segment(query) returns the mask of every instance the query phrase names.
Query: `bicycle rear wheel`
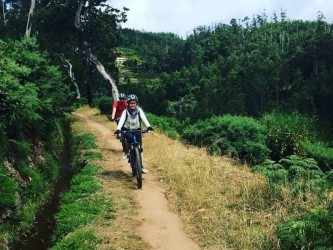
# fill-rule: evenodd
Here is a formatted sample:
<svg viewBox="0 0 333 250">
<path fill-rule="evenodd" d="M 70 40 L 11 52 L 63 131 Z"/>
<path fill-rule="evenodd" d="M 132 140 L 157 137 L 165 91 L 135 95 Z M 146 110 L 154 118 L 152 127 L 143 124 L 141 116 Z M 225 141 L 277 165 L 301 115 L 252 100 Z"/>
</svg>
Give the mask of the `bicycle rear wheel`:
<svg viewBox="0 0 333 250">
<path fill-rule="evenodd" d="M 135 148 L 135 160 L 136 170 L 136 174 L 137 184 L 138 188 L 142 188 L 142 162 L 141 155 L 138 148 Z"/>
</svg>

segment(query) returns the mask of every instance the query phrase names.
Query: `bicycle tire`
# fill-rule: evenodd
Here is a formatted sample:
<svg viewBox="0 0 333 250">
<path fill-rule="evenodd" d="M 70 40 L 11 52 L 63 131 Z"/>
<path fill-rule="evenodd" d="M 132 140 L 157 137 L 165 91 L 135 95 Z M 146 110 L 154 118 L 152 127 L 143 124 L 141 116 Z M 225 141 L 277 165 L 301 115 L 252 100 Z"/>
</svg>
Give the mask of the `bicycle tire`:
<svg viewBox="0 0 333 250">
<path fill-rule="evenodd" d="M 130 161 L 130 166 L 132 171 L 132 175 L 133 177 L 136 176 L 136 168 L 135 155 L 134 155 L 135 153 L 132 149 L 130 152 L 129 158 L 130 156 L 129 163 Z"/>
<path fill-rule="evenodd" d="M 138 148 L 135 148 L 134 154 L 135 152 L 135 157 L 136 173 L 137 185 L 139 189 L 142 188 L 142 163 L 141 154 Z"/>
</svg>

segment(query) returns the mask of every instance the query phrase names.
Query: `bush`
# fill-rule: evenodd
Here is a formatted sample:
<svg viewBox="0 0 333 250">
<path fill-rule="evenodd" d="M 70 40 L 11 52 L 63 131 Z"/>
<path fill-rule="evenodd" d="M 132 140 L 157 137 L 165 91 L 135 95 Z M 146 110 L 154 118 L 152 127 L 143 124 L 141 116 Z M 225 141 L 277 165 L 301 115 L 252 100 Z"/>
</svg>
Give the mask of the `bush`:
<svg viewBox="0 0 333 250">
<path fill-rule="evenodd" d="M 314 143 L 312 143 L 308 141 L 304 141 L 302 142 L 301 143 L 301 148 L 305 155 L 308 157 L 314 158 L 318 163 L 319 167 L 324 171 L 328 171 L 332 169 L 333 169 L 333 148 L 328 148 L 325 144 L 320 142 Z"/>
<path fill-rule="evenodd" d="M 106 115 L 110 115 L 112 114 L 112 110 L 113 100 L 111 97 L 103 96 L 99 98 L 96 103 L 97 103 L 97 106 L 100 111 L 101 114 Z"/>
<path fill-rule="evenodd" d="M 168 136 L 172 138 L 178 138 L 179 136 L 179 132 L 181 131 L 182 127 L 182 125 L 177 119 L 173 118 L 158 116 L 151 114 L 147 113 L 147 117 L 152 126 L 158 130 L 163 132 L 164 133 Z"/>
<path fill-rule="evenodd" d="M 278 229 L 278 237 L 281 243 L 281 249 L 332 249 L 333 235 L 333 217 L 332 210 L 328 210 L 322 207 L 316 207 L 318 208 L 312 209 L 310 213 L 302 215 L 294 220 L 288 221 L 280 225 Z"/>
<path fill-rule="evenodd" d="M 302 151 L 301 148 L 301 142 L 305 140 L 314 141 L 316 137 L 315 128 L 315 120 L 299 113 L 295 112 L 291 114 L 286 114 L 277 112 L 273 112 L 268 114 L 263 117 L 262 121 L 265 125 L 267 129 L 267 147 L 270 149 L 271 153 L 270 155 L 273 160 L 278 160 L 284 157 L 295 154 L 296 155 L 300 155 Z"/>
<path fill-rule="evenodd" d="M 37 198 L 40 194 L 42 189 L 43 190 L 45 191 L 46 184 L 49 182 L 45 182 L 45 181 L 42 175 L 38 170 L 33 167 L 28 167 L 23 170 L 24 174 L 29 177 L 29 181 L 27 181 L 27 186 L 24 191 L 25 197 L 28 198 Z"/>
<path fill-rule="evenodd" d="M 323 191 L 327 190 L 331 187 L 327 179 L 328 178 L 322 171 L 318 166 L 316 161 L 311 158 L 303 158 L 293 155 L 282 159 L 277 163 L 271 160 L 266 160 L 263 164 L 255 166 L 253 169 L 255 172 L 259 172 L 267 177 L 270 185 L 273 184 L 278 184 L 282 186 L 290 186 L 291 192 L 295 195 L 303 195 L 303 198 L 306 199 L 306 193 L 311 192 L 315 193 L 316 191 L 319 196 L 325 193 Z"/>
<path fill-rule="evenodd" d="M 209 153 L 217 155 L 226 155 L 246 161 L 251 164 L 257 164 L 262 162 L 266 159 L 269 152 L 265 144 L 266 139 L 264 126 L 252 118 L 247 117 L 226 115 L 222 117 L 213 117 L 204 121 L 200 121 L 184 130 L 182 137 L 189 142 L 198 145 L 206 146 Z"/>
</svg>

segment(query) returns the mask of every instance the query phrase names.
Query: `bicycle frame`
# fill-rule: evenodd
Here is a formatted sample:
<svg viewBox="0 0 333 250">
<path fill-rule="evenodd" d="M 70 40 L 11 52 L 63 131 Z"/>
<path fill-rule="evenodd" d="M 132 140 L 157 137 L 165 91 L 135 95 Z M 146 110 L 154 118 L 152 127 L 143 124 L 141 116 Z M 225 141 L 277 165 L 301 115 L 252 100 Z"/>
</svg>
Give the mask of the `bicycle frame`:
<svg viewBox="0 0 333 250">
<path fill-rule="evenodd" d="M 144 130 L 140 129 L 138 130 L 126 131 L 122 131 L 123 136 L 127 133 L 132 133 L 133 135 L 133 141 L 130 145 L 130 149 L 129 162 L 131 166 L 132 170 L 132 176 L 136 176 L 138 189 L 142 187 L 142 164 L 141 151 L 141 147 L 138 141 L 137 140 L 137 134 L 140 133 L 142 134 L 147 132 L 147 130 Z"/>
</svg>

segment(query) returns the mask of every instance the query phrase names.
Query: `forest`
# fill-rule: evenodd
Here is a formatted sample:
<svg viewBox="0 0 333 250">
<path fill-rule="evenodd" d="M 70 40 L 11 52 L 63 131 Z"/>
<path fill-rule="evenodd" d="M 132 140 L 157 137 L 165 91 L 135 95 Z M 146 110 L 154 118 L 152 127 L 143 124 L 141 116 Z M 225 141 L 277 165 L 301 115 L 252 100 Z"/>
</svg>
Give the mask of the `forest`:
<svg viewBox="0 0 333 250">
<path fill-rule="evenodd" d="M 308 197 L 316 197 L 315 206 L 290 212 L 296 215 L 276 229 L 281 249 L 333 249 L 333 203 L 332 199 L 333 165 L 333 24 L 326 22 L 325 16 L 319 11 L 316 20 L 290 20 L 283 11 L 270 17 L 264 12 L 250 17 L 236 17 L 227 24 L 219 23 L 209 26 L 195 27 L 188 37 L 182 38 L 174 34 L 145 32 L 120 27 L 127 20 L 126 9 L 118 10 L 109 5 L 106 0 L 46 0 L 42 1 L 2 0 L 0 4 L 2 12 L 0 19 L 0 137 L 0 196 L 0 247 L 6 245 L 15 240 L 13 225 L 21 231 L 28 230 L 33 221 L 33 215 L 47 198 L 59 175 L 59 161 L 70 125 L 69 114 L 82 104 L 100 108 L 102 114 L 110 115 L 109 108 L 119 92 L 134 93 L 138 96 L 140 105 L 148 112 L 153 125 L 165 133 L 186 143 L 207 148 L 207 154 L 227 156 L 250 166 L 254 172 L 264 175 L 270 184 L 271 191 L 277 199 L 283 200 L 283 189 L 287 187 L 306 204 Z M 122 64 L 115 63 L 117 57 L 123 57 L 127 60 Z"/>
</svg>

